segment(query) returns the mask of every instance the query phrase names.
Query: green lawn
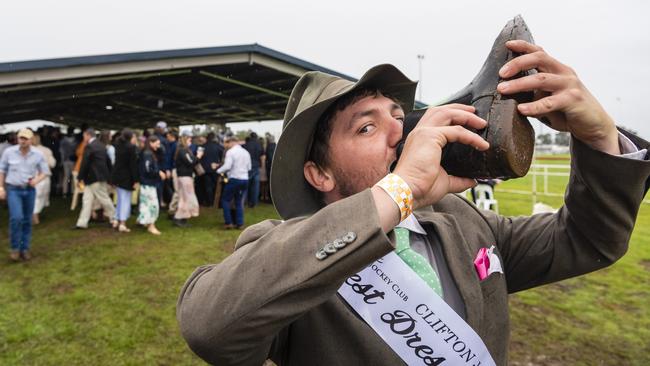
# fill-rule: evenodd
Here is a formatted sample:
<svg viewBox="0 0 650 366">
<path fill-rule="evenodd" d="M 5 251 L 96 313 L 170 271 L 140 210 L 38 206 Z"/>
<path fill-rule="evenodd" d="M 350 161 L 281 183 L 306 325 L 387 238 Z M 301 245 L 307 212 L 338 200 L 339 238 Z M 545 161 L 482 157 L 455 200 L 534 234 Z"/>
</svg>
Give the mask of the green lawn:
<svg viewBox="0 0 650 366">
<path fill-rule="evenodd" d="M 33 244 L 34 259 L 30 263 L 10 264 L 4 255 L 0 259 L 0 365 L 190 365 L 203 364 L 188 349 L 178 333 L 175 317 L 175 304 L 180 287 L 195 267 L 207 263 L 218 262 L 230 253 L 239 231 L 221 231 L 222 213 L 213 209 L 202 209 L 200 218 L 192 220 L 193 228 L 179 229 L 171 226 L 168 219 L 160 218 L 161 237 L 155 237 L 134 226 L 131 234 L 119 234 L 104 226 L 97 225 L 86 231 L 69 230 L 77 215 L 67 210 L 61 201 L 55 201 L 35 230 Z M 512 320 L 511 365 L 649 365 L 650 359 L 650 205 L 643 204 L 629 253 L 623 260 L 608 269 L 579 278 L 525 292 L 511 297 Z M 532 204 L 531 195 L 497 193 L 501 212 L 508 215 L 529 214 Z M 272 206 L 263 205 L 247 212 L 247 224 L 275 216 Z M 0 243 L 7 244 L 6 209 L 0 208 Z M 529 189 L 524 180 L 501 183 L 496 191 L 512 186 Z M 544 202 L 556 206 L 561 204 L 561 197 L 541 198 Z"/>
</svg>

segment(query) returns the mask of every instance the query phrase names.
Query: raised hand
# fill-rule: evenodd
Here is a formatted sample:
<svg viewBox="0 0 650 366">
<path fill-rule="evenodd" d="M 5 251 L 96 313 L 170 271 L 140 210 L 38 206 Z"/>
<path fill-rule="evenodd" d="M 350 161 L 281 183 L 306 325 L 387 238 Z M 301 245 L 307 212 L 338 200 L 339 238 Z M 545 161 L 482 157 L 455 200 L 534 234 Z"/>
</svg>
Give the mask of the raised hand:
<svg viewBox="0 0 650 366">
<path fill-rule="evenodd" d="M 503 94 L 511 94 L 528 91 L 535 91 L 535 100 L 530 103 L 523 103 L 518 106 L 519 112 L 524 115 L 539 118 L 546 118 L 553 129 L 570 132 L 573 136 L 595 149 L 612 154 L 620 154 L 618 142 L 618 133 L 613 120 L 595 98 L 582 83 L 573 69 L 561 63 L 546 53 L 542 47 L 520 40 L 506 42 L 506 46 L 511 50 L 522 54 L 504 65 L 499 73 L 502 78 L 510 78 L 522 71 L 537 69 L 538 73 L 500 83 L 496 89 Z"/>
<path fill-rule="evenodd" d="M 487 150 L 489 146 L 488 142 L 475 133 L 463 128 L 467 126 L 476 129 L 481 129 L 486 126 L 487 122 L 474 114 L 474 107 L 458 104 L 452 104 L 428 109 L 412 132 L 407 137 L 402 154 L 394 172 L 407 182 L 413 193 L 415 208 L 433 204 L 442 198 L 448 193 L 458 193 L 472 187 L 477 183 L 473 179 L 450 176 L 440 165 L 443 147 L 448 143 L 455 142 L 470 145 L 480 150 Z"/>
</svg>

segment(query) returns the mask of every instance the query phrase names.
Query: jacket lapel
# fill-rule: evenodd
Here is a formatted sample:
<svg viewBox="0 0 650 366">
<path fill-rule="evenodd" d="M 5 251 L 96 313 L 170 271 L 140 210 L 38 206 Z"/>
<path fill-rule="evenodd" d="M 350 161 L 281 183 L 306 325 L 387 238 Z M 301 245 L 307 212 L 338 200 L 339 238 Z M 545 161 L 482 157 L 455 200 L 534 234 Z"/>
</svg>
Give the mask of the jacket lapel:
<svg viewBox="0 0 650 366">
<path fill-rule="evenodd" d="M 465 308 L 467 317 L 466 322 L 478 332 L 483 311 L 483 302 L 480 285 L 473 264 L 473 258 L 467 243 L 462 233 L 462 229 L 452 214 L 434 212 L 432 208 L 416 210 L 415 215 L 418 220 L 428 232 L 431 238 L 438 237 L 449 269 L 460 294 L 465 304 Z"/>
</svg>

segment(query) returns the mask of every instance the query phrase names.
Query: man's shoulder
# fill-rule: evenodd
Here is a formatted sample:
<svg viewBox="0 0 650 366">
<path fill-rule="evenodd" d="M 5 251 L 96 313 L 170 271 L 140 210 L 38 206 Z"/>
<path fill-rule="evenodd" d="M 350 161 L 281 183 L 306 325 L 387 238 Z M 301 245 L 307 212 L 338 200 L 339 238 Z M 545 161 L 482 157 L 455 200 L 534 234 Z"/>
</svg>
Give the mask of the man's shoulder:
<svg viewBox="0 0 650 366">
<path fill-rule="evenodd" d="M 243 145 L 235 145 L 233 149 L 227 150 L 229 151 L 233 151 L 233 155 L 235 153 L 239 154 L 246 155 L 250 156 L 250 152 L 246 149 L 245 149 Z"/>
<path fill-rule="evenodd" d="M 242 232 L 236 242 L 235 250 L 240 248 L 259 239 L 271 230 L 275 229 L 275 228 L 280 225 L 285 221 L 274 219 L 268 219 L 248 227 Z"/>
<path fill-rule="evenodd" d="M 448 211 L 452 211 L 458 209 L 462 209 L 471 208 L 472 205 L 470 201 L 465 197 L 461 194 L 451 193 L 446 195 L 439 201 L 432 206 L 435 211 L 439 212 Z"/>
<path fill-rule="evenodd" d="M 103 143 L 97 139 L 96 139 L 88 145 L 88 148 L 92 151 L 98 151 L 102 149 L 105 149 L 105 147 Z"/>
<path fill-rule="evenodd" d="M 18 151 L 19 149 L 19 145 L 12 145 L 8 147 L 4 150 L 4 153 L 14 153 Z"/>
</svg>

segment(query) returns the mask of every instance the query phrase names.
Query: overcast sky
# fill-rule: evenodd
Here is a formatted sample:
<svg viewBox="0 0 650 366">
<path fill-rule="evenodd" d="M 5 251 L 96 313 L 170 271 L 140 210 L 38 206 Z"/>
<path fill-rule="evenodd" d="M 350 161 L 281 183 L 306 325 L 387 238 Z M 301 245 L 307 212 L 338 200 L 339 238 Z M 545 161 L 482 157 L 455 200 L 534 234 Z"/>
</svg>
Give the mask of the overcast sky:
<svg viewBox="0 0 650 366">
<path fill-rule="evenodd" d="M 553 56 L 574 68 L 582 80 L 618 123 L 636 129 L 644 138 L 650 138 L 650 126 L 646 108 L 650 103 L 650 22 L 648 18 L 650 3 L 642 1 L 425 1 L 334 0 L 322 1 L 254 1 L 78 0 L 4 1 L 0 15 L 0 62 L 115 53 L 256 43 L 358 78 L 370 66 L 382 63 L 393 63 L 413 79 L 418 79 L 418 54 L 423 54 L 422 100 L 429 103 L 440 100 L 467 84 L 480 68 L 496 36 L 508 20 L 517 14 L 522 14 L 538 43 Z"/>
</svg>

